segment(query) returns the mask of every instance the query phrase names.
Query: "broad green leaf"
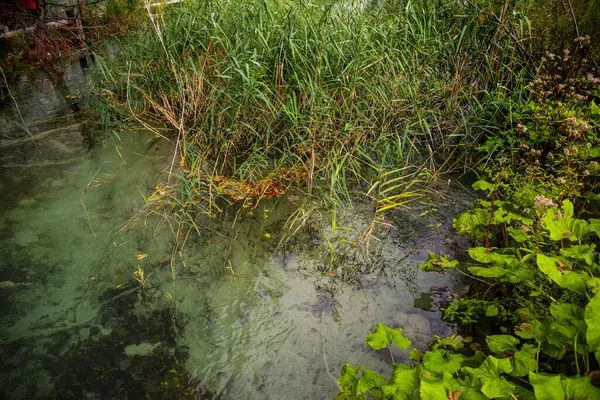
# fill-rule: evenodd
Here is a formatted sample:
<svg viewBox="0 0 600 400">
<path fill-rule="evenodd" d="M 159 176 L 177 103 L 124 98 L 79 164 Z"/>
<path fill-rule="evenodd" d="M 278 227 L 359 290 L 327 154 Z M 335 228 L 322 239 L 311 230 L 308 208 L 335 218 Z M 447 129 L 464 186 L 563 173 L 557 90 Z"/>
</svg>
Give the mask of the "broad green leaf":
<svg viewBox="0 0 600 400">
<path fill-rule="evenodd" d="M 587 377 L 568 377 L 563 380 L 563 385 L 566 398 L 575 400 L 576 399 L 587 399 L 591 400 L 596 399 L 600 399 L 600 389 L 593 385 Z"/>
<path fill-rule="evenodd" d="M 363 371 L 362 376 L 358 380 L 356 387 L 356 394 L 361 394 L 374 388 L 378 388 L 388 383 L 387 379 L 383 377 L 374 371 L 367 369 Z"/>
<path fill-rule="evenodd" d="M 472 273 L 477 276 L 488 278 L 501 278 L 507 275 L 509 271 L 504 268 L 500 267 L 469 267 L 468 270 Z"/>
<path fill-rule="evenodd" d="M 590 225 L 589 226 L 589 231 L 591 232 L 593 232 L 597 235 L 596 236 L 600 238 L 600 219 L 590 219 L 589 221 Z"/>
<path fill-rule="evenodd" d="M 547 209 L 542 218 L 545 227 L 550 233 L 550 238 L 554 241 L 559 241 L 567 239 L 571 241 L 576 241 L 580 239 L 589 231 L 588 224 L 586 221 L 573 218 L 574 212 L 573 205 L 569 200 L 564 200 L 560 213 L 554 208 Z"/>
<path fill-rule="evenodd" d="M 560 254 L 565 257 L 568 257 L 573 259 L 584 260 L 588 265 L 592 265 L 594 260 L 594 256 L 595 244 L 590 245 L 576 245 L 565 248 L 560 249 Z"/>
<path fill-rule="evenodd" d="M 455 378 L 452 374 L 446 372 L 443 374 L 443 378 L 444 388 L 446 389 L 446 393 L 451 393 L 455 400 L 485 400 L 486 396 L 468 382 L 463 381 Z"/>
<path fill-rule="evenodd" d="M 428 376 L 424 375 L 421 379 L 420 388 L 420 400 L 432 400 L 447 399 L 446 389 L 443 384 L 442 380 L 433 376 Z"/>
<path fill-rule="evenodd" d="M 458 234 L 473 234 L 476 236 L 481 236 L 481 230 L 485 228 L 490 224 L 492 216 L 489 209 L 478 207 L 459 215 L 458 217 L 454 219 L 453 225 Z"/>
<path fill-rule="evenodd" d="M 527 376 L 530 372 L 537 370 L 537 347 L 530 344 L 524 344 L 520 350 L 514 353 L 512 360 L 513 371 L 510 375 L 517 377 Z"/>
<path fill-rule="evenodd" d="M 346 364 L 342 367 L 340 379 L 338 377 L 338 382 L 340 389 L 343 393 L 348 393 L 354 395 L 356 394 L 357 377 L 358 373 L 364 366 L 362 365 L 355 367 L 350 364 Z"/>
<path fill-rule="evenodd" d="M 421 365 L 411 369 L 410 366 L 403 364 L 394 364 L 393 369 L 392 376 L 387 384 L 382 386 L 382 392 L 387 396 L 393 396 L 394 399 L 401 400 L 412 400 L 419 394 L 419 390 L 422 371 Z"/>
<path fill-rule="evenodd" d="M 573 291 L 579 294 L 584 294 L 586 289 L 586 281 L 589 275 L 580 271 L 564 269 L 571 267 L 568 265 L 569 261 L 558 257 L 550 257 L 543 254 L 537 254 L 537 264 L 540 270 L 545 273 L 548 277 L 560 286 Z M 564 266 L 562 270 L 560 266 Z"/>
<path fill-rule="evenodd" d="M 439 349 L 434 349 L 436 350 L 427 351 L 424 356 L 423 361 L 423 365 L 427 370 L 436 374 L 443 374 L 444 372 L 453 373 L 457 372 L 461 367 L 465 357 L 459 354 L 454 354 L 447 350 Z"/>
<path fill-rule="evenodd" d="M 458 261 L 454 260 L 449 260 L 449 255 L 438 255 L 434 253 L 430 252 L 428 258 L 426 262 L 419 266 L 420 269 L 427 272 L 442 272 L 446 269 L 455 269 L 458 265 Z"/>
<path fill-rule="evenodd" d="M 476 368 L 478 367 L 486 361 L 487 357 L 482 351 L 477 350 L 473 356 L 468 358 L 464 360 L 463 365 L 469 367 Z"/>
<path fill-rule="evenodd" d="M 383 324 L 379 323 L 376 328 L 375 332 L 366 336 L 366 342 L 373 350 L 380 350 L 386 348 L 388 345 L 395 344 L 402 349 L 408 348 L 411 344 L 410 340 L 403 335 L 403 331 L 401 328 L 393 329 Z"/>
<path fill-rule="evenodd" d="M 586 335 L 587 343 L 591 348 L 595 352 L 600 351 L 600 294 L 596 294 L 592 298 L 587 305 L 585 309 L 585 321 L 587 325 L 587 331 Z"/>
<path fill-rule="evenodd" d="M 529 380 L 534 389 L 535 397 L 539 400 L 565 400 L 566 396 L 562 385 L 560 375 L 555 375 L 541 374 L 530 372 L 529 375 Z"/>
<path fill-rule="evenodd" d="M 487 264 L 494 263 L 506 263 L 511 261 L 515 259 L 515 256 L 512 254 L 500 254 L 494 251 L 496 248 L 488 248 L 481 246 L 477 246 L 468 249 L 468 253 L 470 257 L 479 262 Z"/>
<path fill-rule="evenodd" d="M 515 389 L 514 387 L 513 392 L 514 397 L 513 397 L 508 400 L 515 400 L 513 399 L 522 400 L 537 400 L 533 392 L 530 390 L 518 385 L 515 385 Z"/>
<path fill-rule="evenodd" d="M 567 343 L 574 344 L 575 336 L 579 336 L 578 343 L 584 342 L 587 328 L 584 309 L 578 305 L 569 303 L 553 303 L 550 307 L 550 314 L 554 317 L 555 322 L 551 324 L 550 332 L 559 332 L 573 340 Z"/>
<path fill-rule="evenodd" d="M 545 337 L 544 326 L 541 321 L 535 320 L 530 321 L 522 323 L 515 327 L 515 334 L 523 339 L 534 339 L 540 343 Z"/>
<path fill-rule="evenodd" d="M 566 353 L 566 349 L 564 345 L 554 345 L 547 342 L 543 342 L 541 347 L 541 351 L 542 353 L 558 360 L 560 360 L 564 357 Z M 556 337 L 552 331 L 550 334 L 555 336 L 552 337 Z"/>
<path fill-rule="evenodd" d="M 499 310 L 497 306 L 493 305 L 491 305 L 486 308 L 486 310 L 485 315 L 488 317 L 494 317 L 498 315 L 499 314 Z"/>
<path fill-rule="evenodd" d="M 443 374 L 442 379 L 431 375 L 427 376 L 423 376 L 421 380 L 420 397 L 421 400 L 446 400 L 450 398 L 458 400 L 484 400 L 488 399 L 485 395 L 471 385 L 467 385 L 455 378 L 449 373 L 447 372 Z"/>
<path fill-rule="evenodd" d="M 584 343 L 580 343 L 578 342 L 576 350 L 578 354 L 587 355 L 593 352 L 590 346 Z"/>
<path fill-rule="evenodd" d="M 432 338 L 432 347 L 435 349 L 442 347 L 449 347 L 455 350 L 460 349 L 464 347 L 464 339 L 462 336 L 454 334 L 453 336 L 441 338 L 437 335 Z"/>
<path fill-rule="evenodd" d="M 595 294 L 599 291 L 600 287 L 600 278 L 594 277 L 590 277 L 586 282 L 587 287 L 589 288 L 591 292 Z M 596 270 L 600 270 L 600 266 L 597 265 L 597 264 L 593 264 L 596 269 Z"/>
<path fill-rule="evenodd" d="M 480 180 L 472 184 L 472 188 L 475 190 L 479 190 L 486 191 L 490 194 L 492 193 L 494 189 L 494 185 L 488 182 L 483 180 Z"/>
<path fill-rule="evenodd" d="M 474 275 L 486 278 L 494 278 L 504 282 L 513 283 L 517 283 L 532 279 L 533 275 L 533 271 L 524 264 L 519 263 L 516 259 L 510 264 L 505 264 L 501 266 L 481 267 L 468 267 L 467 269 Z"/>
<path fill-rule="evenodd" d="M 499 359 L 492 356 L 488 356 L 485 362 L 481 364 L 481 366 L 477 368 L 463 367 L 462 370 L 481 381 L 482 385 L 481 391 L 490 398 L 505 397 L 509 397 L 516 386 L 500 375 L 503 373 L 512 373 L 512 367 L 510 359 Z"/>
<path fill-rule="evenodd" d="M 502 254 L 481 246 L 468 249 L 470 257 L 481 263 L 492 265 L 488 267 L 479 266 L 469 267 L 468 270 L 475 275 L 487 278 L 494 278 L 511 283 L 516 283 L 533 278 L 533 271 L 525 264 L 518 260 L 514 254 Z"/>
<path fill-rule="evenodd" d="M 568 321 L 574 324 L 584 320 L 585 314 L 584 309 L 577 304 L 567 303 L 552 303 L 549 309 L 551 314 L 556 320 L 563 321 Z"/>
<path fill-rule="evenodd" d="M 595 147 L 591 147 L 588 151 L 588 155 L 593 158 L 595 158 L 600 157 L 600 147 L 598 146 L 593 146 Z"/>
<path fill-rule="evenodd" d="M 418 349 L 414 348 L 413 347 L 410 351 L 409 356 L 409 360 L 417 362 L 421 361 L 423 355 L 422 354 Z"/>
<path fill-rule="evenodd" d="M 516 241 L 520 243 L 523 243 L 528 238 L 528 234 L 520 228 L 511 227 L 507 227 L 507 231 L 512 238 Z"/>
<path fill-rule="evenodd" d="M 594 101 L 592 100 L 590 104 L 590 111 L 591 115 L 600 115 L 600 106 L 596 105 Z"/>
<path fill-rule="evenodd" d="M 552 322 L 548 331 L 546 335 L 546 339 L 548 343 L 558 347 L 562 347 L 566 344 L 573 344 L 578 334 L 576 327 L 566 322 Z"/>
<path fill-rule="evenodd" d="M 493 224 L 499 224 L 504 223 L 509 224 L 515 221 L 517 221 L 523 224 L 528 225 L 532 224 L 533 220 L 525 217 L 520 214 L 517 206 L 511 202 L 497 201 L 494 204 L 496 208 L 493 214 Z"/>
<path fill-rule="evenodd" d="M 516 351 L 520 340 L 510 335 L 491 335 L 486 337 L 486 342 L 491 352 L 497 354 L 501 354 L 507 351 Z"/>
</svg>

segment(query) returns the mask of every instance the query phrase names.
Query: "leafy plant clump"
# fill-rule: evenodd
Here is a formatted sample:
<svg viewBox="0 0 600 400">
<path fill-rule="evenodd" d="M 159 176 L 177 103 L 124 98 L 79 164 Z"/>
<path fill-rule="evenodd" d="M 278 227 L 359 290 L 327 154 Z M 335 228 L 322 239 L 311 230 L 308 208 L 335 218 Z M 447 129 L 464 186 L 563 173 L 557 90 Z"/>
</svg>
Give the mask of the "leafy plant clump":
<svg viewBox="0 0 600 400">
<path fill-rule="evenodd" d="M 523 339 L 525 334 L 521 339 L 511 335 L 491 335 L 486 338 L 486 353 L 479 350 L 470 355 L 464 355 L 458 352 L 467 340 L 459 336 L 444 339 L 436 338 L 432 349 L 422 354 L 414 348 L 409 354 L 413 365 L 401 364 L 394 364 L 392 373 L 389 379 L 363 366 L 344 365 L 338 382 L 342 392 L 334 399 L 413 399 L 434 400 L 447 399 L 451 400 L 508 399 L 535 399 L 539 400 L 554 399 L 595 399 L 600 397 L 600 389 L 594 386 L 588 377 L 578 375 L 569 377 L 563 375 L 542 373 L 544 366 L 539 360 L 540 346 Z M 397 343 L 402 348 L 410 347 L 410 341 L 402 335 L 402 329 L 393 329 L 380 324 L 375 332 L 367 337 L 367 344 L 375 350 Z M 594 306 L 590 305 L 590 314 L 595 312 L 600 300 L 600 296 Z M 571 314 L 556 313 L 563 318 L 570 318 Z M 594 341 L 597 333 L 590 333 L 590 341 Z M 598 322 L 590 319 L 589 323 L 594 325 Z"/>
<path fill-rule="evenodd" d="M 523 56 L 528 50 L 528 32 L 521 4 L 512 6 L 510 13 L 501 13 L 493 0 L 468 4 L 462 1 L 434 2 L 424 1 L 398 2 L 312 1 L 230 0 L 224 1 L 189 1 L 165 10 L 161 16 L 127 40 L 116 44 L 120 52 L 109 51 L 100 58 L 95 88 L 105 94 L 98 106 L 102 115 L 110 115 L 106 125 L 139 123 L 163 136 L 163 126 L 175 133 L 181 177 L 179 191 L 183 199 L 202 212 L 212 207 L 217 199 L 242 203 L 260 198 L 265 181 L 277 189 L 269 192 L 280 196 L 291 185 L 332 205 L 348 199 L 352 188 L 368 188 L 382 176 L 394 183 L 386 193 L 381 206 L 393 206 L 404 178 L 403 168 L 414 163 L 428 165 L 432 173 L 448 161 L 451 152 L 477 142 L 473 138 L 481 121 L 479 115 L 482 105 L 506 95 L 507 87 L 522 86 L 532 67 Z M 436 151 L 446 153 L 439 164 Z M 500 33 L 509 28 L 513 36 Z"/>
<path fill-rule="evenodd" d="M 442 272 L 449 269 L 458 269 L 463 273 L 485 282 L 499 306 L 490 301 L 484 308 L 464 307 L 482 301 L 472 297 L 452 304 L 446 309 L 446 316 L 453 319 L 462 313 L 461 322 L 470 323 L 482 317 L 494 317 L 505 333 L 486 336 L 486 345 L 472 344 L 470 353 L 458 350 L 463 347 L 463 338 L 455 337 L 437 344 L 422 356 L 413 349 L 410 359 L 423 362 L 417 366 L 395 365 L 389 381 L 368 370 L 358 377 L 358 369 L 348 365 L 343 368 L 340 384 L 343 398 L 361 398 L 367 390 L 373 398 L 428 399 L 451 399 L 508 398 L 531 399 L 598 398 L 600 391 L 589 379 L 597 376 L 600 357 L 600 272 L 595 243 L 600 236 L 600 220 L 575 218 L 573 204 L 566 199 L 560 207 L 547 198 L 538 197 L 536 209 L 526 215 L 514 204 L 503 201 L 481 201 L 477 207 L 459 216 L 454 222 L 458 232 L 468 232 L 481 240 L 490 240 L 492 231 L 499 230 L 509 238 L 509 246 L 501 248 L 481 246 L 472 247 L 468 252 L 473 262 L 460 263 L 432 253 L 421 269 Z M 395 342 L 405 349 L 410 344 L 399 338 L 403 332 L 379 325 L 375 333 L 367 336 L 367 344 L 377 351 Z M 477 182 L 474 187 L 488 187 L 487 182 Z M 348 383 L 355 374 L 357 378 L 355 384 Z"/>
<path fill-rule="evenodd" d="M 496 192 L 507 197 L 520 196 L 514 200 L 531 208 L 536 194 L 560 200 L 565 199 L 593 198 L 598 188 L 600 167 L 600 72 L 589 58 L 589 36 L 583 36 L 575 40 L 570 48 L 557 55 L 547 52 L 534 80 L 529 83 L 529 97 L 504 102 L 500 107 L 506 118 L 493 133 L 487 135 L 485 143 L 477 149 L 487 160 L 481 169 L 501 191 Z"/>
<path fill-rule="evenodd" d="M 453 260 L 450 256 L 430 253 L 421 270 L 442 273 L 453 271 L 472 279 L 471 289 L 465 297 L 452 301 L 443 310 L 445 320 L 461 323 L 486 337 L 478 343 L 455 336 L 442 345 L 438 337 L 432 344 L 431 349 L 423 354 L 414 349 L 410 353 L 411 364 L 394 364 L 391 378 L 387 379 L 367 370 L 346 365 L 340 378 L 341 398 L 422 399 L 600 399 L 600 265 L 597 248 L 600 237 L 598 181 L 600 154 L 600 81 L 597 68 L 587 58 L 589 37 L 581 36 L 559 55 L 548 53 L 531 83 L 527 97 L 517 96 L 495 105 L 503 117 L 490 128 L 483 143 L 477 150 L 482 157 L 478 167 L 485 179 L 474 183 L 472 188 L 486 192 L 486 198 L 455 218 L 454 227 L 458 234 L 470 237 L 472 244 L 466 261 Z"/>
</svg>

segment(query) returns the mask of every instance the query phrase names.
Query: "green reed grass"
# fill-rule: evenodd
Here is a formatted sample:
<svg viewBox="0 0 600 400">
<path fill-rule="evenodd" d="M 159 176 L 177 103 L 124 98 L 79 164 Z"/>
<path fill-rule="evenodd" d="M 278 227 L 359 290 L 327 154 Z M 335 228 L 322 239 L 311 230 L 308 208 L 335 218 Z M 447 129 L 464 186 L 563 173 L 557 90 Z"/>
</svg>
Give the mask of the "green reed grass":
<svg viewBox="0 0 600 400">
<path fill-rule="evenodd" d="M 508 2 L 495 7 L 494 1 L 396 1 L 218 0 L 188 0 L 166 8 L 156 21 L 124 41 L 112 44 L 113 51 L 99 57 L 96 87 L 105 93 L 101 106 L 105 115 L 151 127 L 166 123 L 177 135 L 179 162 L 185 182 L 179 187 L 184 196 L 201 197 L 208 208 L 219 194 L 212 192 L 214 176 L 224 176 L 244 182 L 257 182 L 263 179 L 281 179 L 277 171 L 291 169 L 304 172 L 303 179 L 295 184 L 301 189 L 334 205 L 347 200 L 354 188 L 363 187 L 365 192 L 379 179 L 417 162 L 426 164 L 430 176 L 438 173 L 440 166 L 451 167 L 449 160 L 468 153 L 464 147 L 477 143 L 479 136 L 498 125 L 493 122 L 494 105 L 521 86 L 530 69 L 527 21 L 521 9 Z M 406 187 L 399 178 L 378 193 L 378 205 L 391 208 L 412 196 L 401 196 Z"/>
</svg>

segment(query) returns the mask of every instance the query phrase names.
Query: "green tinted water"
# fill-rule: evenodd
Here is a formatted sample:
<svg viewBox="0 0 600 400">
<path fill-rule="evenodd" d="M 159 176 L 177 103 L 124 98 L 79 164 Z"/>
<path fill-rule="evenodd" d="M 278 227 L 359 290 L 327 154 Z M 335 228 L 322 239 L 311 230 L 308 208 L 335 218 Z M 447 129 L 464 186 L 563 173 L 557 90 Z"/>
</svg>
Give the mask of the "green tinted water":
<svg viewBox="0 0 600 400">
<path fill-rule="evenodd" d="M 173 239 L 169 228 L 154 217 L 140 214 L 146 196 L 164 179 L 171 160 L 172 144 L 142 132 L 100 137 L 86 122 L 90 117 L 77 96 L 85 82 L 85 71 L 77 64 L 65 70 L 65 84 L 59 87 L 39 78 L 34 85 L 25 77 L 11 86 L 32 135 L 38 135 L 39 152 L 24 131 L 14 105 L 5 97 L 0 114 L 0 150 L 2 202 L 0 251 L 2 375 L 0 381 L 6 398 L 112 399 L 165 398 L 282 399 L 330 399 L 339 392 L 335 380 L 344 362 L 364 365 L 388 375 L 391 361 L 387 352 L 376 353 L 365 346 L 363 337 L 379 322 L 403 328 L 416 347 L 425 348 L 432 335 L 449 335 L 453 330 L 441 321 L 436 306 L 454 284 L 448 276 L 421 273 L 417 267 L 430 251 L 449 252 L 450 217 L 470 203 L 469 194 L 443 184 L 450 198 L 431 198 L 438 211 L 420 219 L 423 209 L 390 214 L 391 227 L 378 230 L 367 252 L 362 244 L 362 235 L 370 222 L 371 204 L 358 200 L 352 208 L 337 211 L 339 228 L 333 237 L 328 213 L 315 212 L 293 238 L 283 243 L 284 225 L 300 201 L 291 195 L 261 204 L 251 216 L 247 210 L 228 209 L 187 244 L 174 261 L 176 279 L 173 283 L 170 267 Z M 140 266 L 148 277 L 143 291 L 131 274 Z M 408 360 L 406 350 L 394 353 L 396 361 Z M 135 254 L 149 254 L 138 261 Z"/>
</svg>

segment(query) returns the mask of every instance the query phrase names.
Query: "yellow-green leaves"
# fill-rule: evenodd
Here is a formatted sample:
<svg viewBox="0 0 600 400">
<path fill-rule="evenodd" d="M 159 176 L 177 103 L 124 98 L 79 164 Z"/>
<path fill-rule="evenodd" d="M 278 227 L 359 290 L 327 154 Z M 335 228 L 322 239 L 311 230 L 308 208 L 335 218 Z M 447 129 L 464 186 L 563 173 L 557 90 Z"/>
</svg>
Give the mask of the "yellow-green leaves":
<svg viewBox="0 0 600 400">
<path fill-rule="evenodd" d="M 472 184 L 472 189 L 477 190 L 487 191 L 488 195 L 492 195 L 491 194 L 494 190 L 494 185 L 488 182 L 483 180 L 479 180 Z"/>
<path fill-rule="evenodd" d="M 510 335 L 492 335 L 487 337 L 486 338 L 486 342 L 491 352 L 497 355 L 504 356 L 512 354 L 510 358 L 512 369 L 511 375 L 517 377 L 526 376 L 529 372 L 537 370 L 537 347 L 530 344 L 524 344 L 519 351 L 516 350 L 520 340 Z"/>
<path fill-rule="evenodd" d="M 382 386 L 383 395 L 390 396 L 394 399 L 403 400 L 411 400 L 417 397 L 419 393 L 420 383 L 421 377 L 423 372 L 421 366 L 414 368 L 404 364 L 395 364 L 393 367 L 392 377 L 390 379 L 388 384 Z"/>
<path fill-rule="evenodd" d="M 524 344 L 520 350 L 515 352 L 513 357 L 511 361 L 512 361 L 513 370 L 511 374 L 512 376 L 519 377 L 526 376 L 530 372 L 538 370 L 537 357 L 537 347 L 530 344 Z"/>
<path fill-rule="evenodd" d="M 356 367 L 350 364 L 345 364 L 342 368 L 340 377 L 338 381 L 339 386 L 342 393 L 350 393 L 354 395 L 356 392 L 356 387 L 358 379 L 358 372 L 365 366 L 361 365 Z"/>
<path fill-rule="evenodd" d="M 534 388 L 536 399 L 555 400 L 565 400 L 565 395 L 564 390 L 561 383 L 561 379 L 559 375 L 539 374 L 532 372 L 529 375 L 530 382 Z"/>
<path fill-rule="evenodd" d="M 373 350 L 381 350 L 394 343 L 402 349 L 408 348 L 411 344 L 410 340 L 403 335 L 403 331 L 401 328 L 395 329 L 390 328 L 383 324 L 379 323 L 376 328 L 375 332 L 366 336 L 366 342 Z"/>
<path fill-rule="evenodd" d="M 574 214 L 574 208 L 572 203 L 568 200 L 564 200 L 560 211 L 554 208 L 547 209 L 542 218 L 545 228 L 549 231 L 551 240 L 555 241 L 559 241 L 567 239 L 570 241 L 576 241 L 581 239 L 589 231 L 588 222 L 584 220 L 573 218 Z"/>
<path fill-rule="evenodd" d="M 409 360 L 417 362 L 421 361 L 423 354 L 418 349 L 414 348 L 413 347 L 410 351 L 409 356 Z"/>
<path fill-rule="evenodd" d="M 492 335 L 486 337 L 486 342 L 491 352 L 497 354 L 501 354 L 508 351 L 512 352 L 516 351 L 519 340 L 513 336 L 509 335 Z"/>
<path fill-rule="evenodd" d="M 489 264 L 489 266 L 476 266 L 468 268 L 469 272 L 475 275 L 486 278 L 494 278 L 505 282 L 516 283 L 533 278 L 533 271 L 525 263 L 518 259 L 515 255 L 508 251 L 504 255 L 493 249 L 480 246 L 474 247 L 468 250 L 469 255 L 475 260 L 484 264 Z"/>
<path fill-rule="evenodd" d="M 589 275 L 582 271 L 575 270 L 575 266 L 567 259 L 560 257 L 552 257 L 542 254 L 537 254 L 537 265 L 542 272 L 561 287 L 568 289 L 579 294 L 585 294 L 586 286 L 586 281 L 589 277 Z"/>
<path fill-rule="evenodd" d="M 591 350 L 595 352 L 596 359 L 600 361 L 600 294 L 596 294 L 587 305 L 585 309 L 585 321 L 587 325 L 587 330 L 586 334 L 587 344 L 590 346 Z"/>
<path fill-rule="evenodd" d="M 356 367 L 350 364 L 345 364 L 342 368 L 341 375 L 338 382 L 342 394 L 336 397 L 336 399 L 366 399 L 363 393 L 368 391 L 373 394 L 380 393 L 381 386 L 387 384 L 388 380 L 374 371 L 367 369 L 363 370 L 363 365 Z M 359 374 L 362 369 L 362 373 L 359 378 Z"/>
<path fill-rule="evenodd" d="M 501 374 L 512 372 L 512 367 L 510 359 L 498 359 L 492 356 L 488 356 L 484 362 L 477 368 L 464 367 L 462 370 L 466 372 L 482 383 L 481 392 L 489 398 L 508 398 L 514 391 L 516 385 L 506 380 Z"/>
<path fill-rule="evenodd" d="M 484 231 L 491 222 L 489 206 L 485 206 L 484 204 L 480 204 L 480 206 L 467 211 L 461 214 L 456 218 L 454 220 L 453 225 L 459 234 L 469 234 L 479 238 L 484 236 Z"/>
<path fill-rule="evenodd" d="M 535 395 L 537 400 L 553 400 L 576 399 L 596 399 L 600 398 L 600 389 L 592 385 L 588 378 L 584 377 L 574 377 L 570 378 L 558 375 L 539 374 L 532 372 L 529 375 L 530 382 L 534 388 Z"/>
<path fill-rule="evenodd" d="M 420 383 L 420 400 L 430 400 L 443 399 L 447 398 L 446 390 L 444 386 L 442 381 L 434 376 L 429 375 L 427 376 L 423 376 Z"/>
<path fill-rule="evenodd" d="M 446 269 L 455 269 L 458 265 L 458 261 L 449 259 L 448 255 L 444 255 L 444 256 L 429 252 L 428 258 L 426 262 L 422 264 L 419 268 L 424 271 L 431 272 L 442 272 Z"/>
<path fill-rule="evenodd" d="M 594 259 L 595 244 L 590 245 L 576 245 L 560 249 L 560 253 L 562 256 L 570 258 L 576 260 L 583 260 L 587 264 L 592 266 Z"/>
<path fill-rule="evenodd" d="M 441 349 L 436 349 L 431 351 L 426 352 L 423 359 L 423 365 L 427 370 L 437 374 L 442 374 L 446 372 L 453 374 L 460 369 L 464 360 L 464 356 L 452 353 L 450 351 Z"/>
<path fill-rule="evenodd" d="M 388 380 L 380 375 L 374 371 L 368 369 L 363 371 L 362 376 L 358 380 L 356 387 L 356 394 L 359 395 L 367 391 L 373 391 L 381 387 L 382 385 L 387 384 Z"/>
</svg>

